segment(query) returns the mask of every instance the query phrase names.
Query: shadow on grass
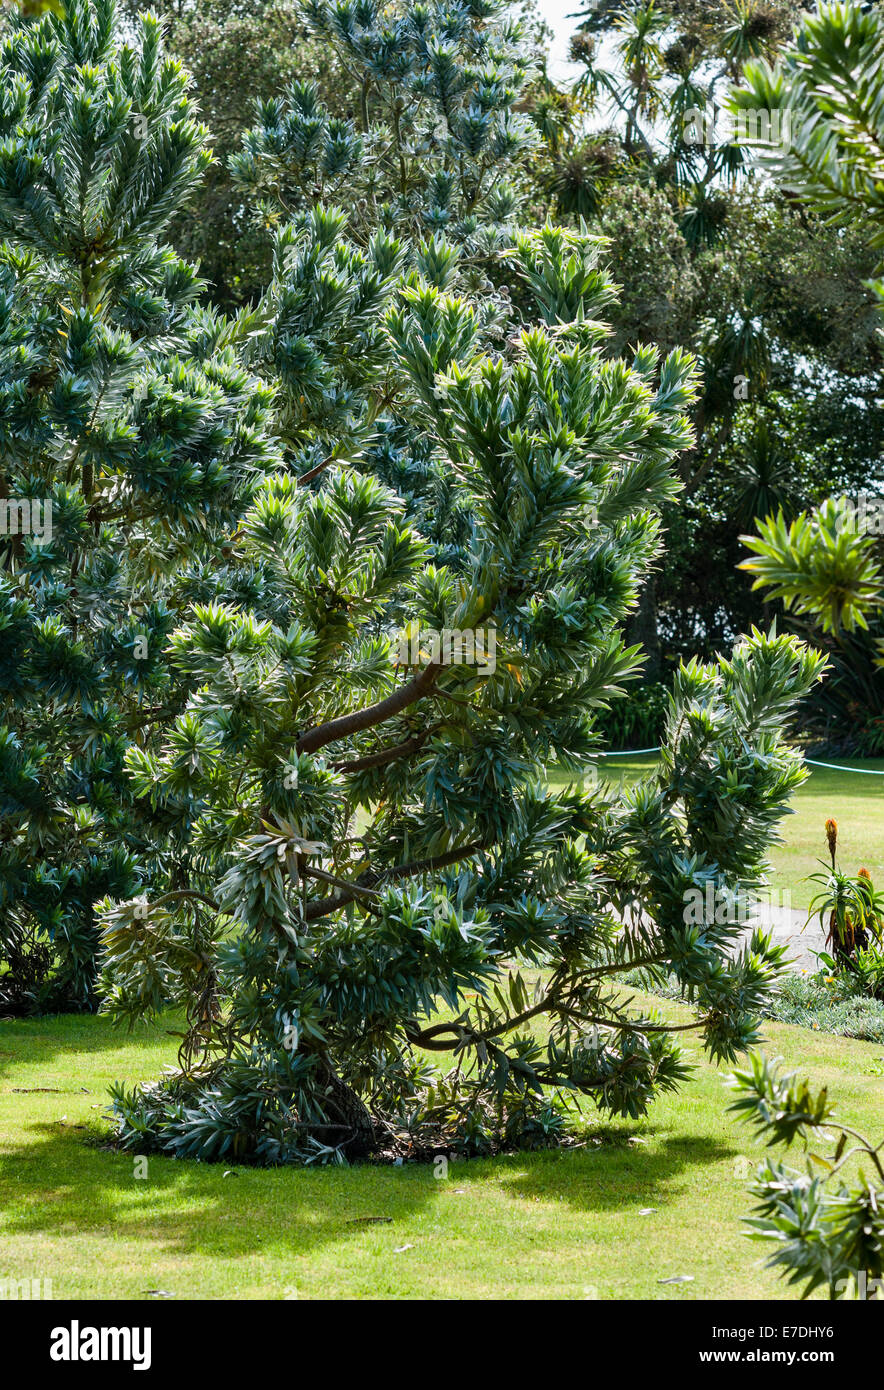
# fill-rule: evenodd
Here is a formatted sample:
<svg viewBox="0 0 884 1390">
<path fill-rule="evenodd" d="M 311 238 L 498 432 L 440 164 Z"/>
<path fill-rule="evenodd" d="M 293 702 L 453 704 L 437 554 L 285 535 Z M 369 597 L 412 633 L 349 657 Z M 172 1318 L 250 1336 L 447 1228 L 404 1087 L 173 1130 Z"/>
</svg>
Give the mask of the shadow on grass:
<svg viewBox="0 0 884 1390">
<path fill-rule="evenodd" d="M 96 1148 L 91 1132 L 23 1118 L 7 1128 L 3 1167 L 3 1221 L 6 1234 L 76 1240 L 80 1236 L 137 1243 L 147 1255 L 166 1253 L 235 1259 L 261 1255 L 304 1255 L 327 1246 L 345 1247 L 371 1230 L 391 1232 L 426 1212 L 442 1213 L 457 1190 L 496 1205 L 497 1218 L 506 1221 L 507 1201 L 561 1203 L 582 1214 L 620 1212 L 627 1216 L 644 1206 L 661 1206 L 688 1181 L 702 1185 L 703 1170 L 735 1155 L 726 1140 L 688 1135 L 656 1134 L 644 1127 L 645 1145 L 633 1125 L 615 1123 L 594 1130 L 598 1145 L 453 1162 L 447 1180 L 436 1180 L 433 1164 L 396 1167 L 366 1164 L 350 1168 L 264 1169 L 148 1156 L 147 1179 L 136 1178 L 134 1156 Z M 106 1056 L 105 1066 L 132 1076 L 125 1057 L 130 1046 L 140 1050 L 136 1072 L 155 1076 L 174 1055 L 174 1042 L 165 1031 L 178 1021 L 170 1017 L 132 1034 L 112 1031 L 102 1017 L 67 1016 L 0 1023 L 0 1063 L 53 1064 L 45 1085 L 81 1090 L 80 1057 Z M 22 1087 L 40 1087 L 42 1079 L 22 1083 Z M 377 1227 L 364 1218 L 384 1218 Z"/>
<path fill-rule="evenodd" d="M 454 1176 L 498 1183 L 513 1198 L 565 1202 L 579 1211 L 598 1213 L 652 1205 L 654 1197 L 662 1201 L 683 1170 L 690 1170 L 692 1184 L 702 1180 L 703 1168 L 737 1156 L 737 1148 L 713 1138 L 686 1135 L 662 1137 L 653 1149 L 624 1143 L 604 1144 L 596 1148 L 550 1150 L 464 1164 Z"/>
<path fill-rule="evenodd" d="M 133 1156 L 92 1149 L 78 1136 L 59 1134 L 57 1125 L 30 1126 L 36 1141 L 6 1151 L 4 1189 L 6 1233 L 73 1237 L 83 1233 L 100 1238 L 142 1241 L 153 1250 L 231 1258 L 267 1253 L 301 1254 L 362 1235 L 374 1224 L 364 1218 L 386 1218 L 382 1230 L 406 1221 L 459 1189 L 481 1198 L 486 1184 L 506 1198 L 564 1203 L 584 1213 L 622 1211 L 663 1202 L 682 1171 L 689 1169 L 693 1183 L 704 1165 L 717 1163 L 735 1151 L 711 1139 L 672 1136 L 650 1151 L 621 1144 L 453 1162 L 446 1181 L 435 1180 L 432 1165 L 378 1166 L 315 1169 L 226 1167 L 150 1156 L 147 1180 L 135 1178 Z"/>
<path fill-rule="evenodd" d="M 165 1062 L 174 1062 L 179 1041 L 170 1031 L 181 1026 L 175 1015 L 165 1015 L 156 1023 L 140 1024 L 131 1032 L 111 1026 L 107 1017 L 94 1014 L 61 1014 L 26 1018 L 0 1018 L 0 1077 L 15 1066 L 48 1063 L 59 1054 L 64 1056 L 71 1074 L 76 1072 L 79 1052 L 92 1056 L 115 1051 L 123 1056 L 129 1047 L 156 1049 L 158 1071 Z M 70 1088 L 73 1092 L 82 1088 L 72 1080 Z M 42 1083 L 26 1083 L 35 1088 Z M 62 1089 L 56 1081 L 51 1087 Z"/>
<path fill-rule="evenodd" d="M 3 1223 L 7 1234 L 107 1237 L 116 1240 L 144 1240 L 156 1249 L 225 1257 L 255 1254 L 281 1244 L 293 1253 L 305 1253 L 318 1246 L 365 1232 L 365 1217 L 406 1218 L 433 1198 L 432 1168 L 423 1184 L 402 1180 L 401 1170 L 364 1167 L 330 1170 L 236 1168 L 149 1155 L 146 1178 L 135 1178 L 135 1156 L 95 1149 L 78 1137 L 59 1134 L 57 1125 L 31 1125 L 30 1133 L 41 1137 L 17 1149 L 7 1146 L 3 1161 Z"/>
</svg>

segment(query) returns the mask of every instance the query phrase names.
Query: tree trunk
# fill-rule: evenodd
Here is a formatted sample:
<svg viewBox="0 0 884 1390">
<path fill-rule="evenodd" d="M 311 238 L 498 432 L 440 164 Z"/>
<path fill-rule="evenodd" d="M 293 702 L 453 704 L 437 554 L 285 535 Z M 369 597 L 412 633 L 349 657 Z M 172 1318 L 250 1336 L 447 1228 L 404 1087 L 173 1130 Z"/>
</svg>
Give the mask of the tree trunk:
<svg viewBox="0 0 884 1390">
<path fill-rule="evenodd" d="M 320 1141 L 345 1147 L 347 1158 L 365 1157 L 371 1154 L 377 1146 L 375 1126 L 370 1112 L 359 1096 L 340 1078 L 327 1059 L 321 1057 L 319 1061 L 318 1078 L 324 1093 L 324 1104 L 330 1122 L 348 1127 L 351 1132 L 348 1137 L 340 1128 L 326 1129 L 320 1125 L 316 1126 L 315 1134 Z"/>
</svg>

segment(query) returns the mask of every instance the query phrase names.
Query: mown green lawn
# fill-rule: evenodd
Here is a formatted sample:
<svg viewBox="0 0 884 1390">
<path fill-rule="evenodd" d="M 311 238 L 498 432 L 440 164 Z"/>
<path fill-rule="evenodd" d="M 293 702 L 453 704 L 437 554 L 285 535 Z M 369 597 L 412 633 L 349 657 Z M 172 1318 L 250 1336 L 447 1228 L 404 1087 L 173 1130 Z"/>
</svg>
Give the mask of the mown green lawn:
<svg viewBox="0 0 884 1390">
<path fill-rule="evenodd" d="M 833 816 L 839 827 L 839 863 L 845 871 L 853 873 L 863 865 L 868 868 L 877 886 L 884 889 L 884 777 L 867 775 L 871 771 L 884 772 L 884 759 L 837 759 L 831 760 L 857 770 L 852 773 L 812 767 L 808 779 L 795 795 L 792 814 L 782 823 L 782 844 L 772 847 L 770 885 L 775 891 L 790 890 L 792 908 L 806 909 L 818 888 L 807 880 L 809 875 L 823 870 L 819 861 L 827 858 L 825 820 Z M 607 780 L 628 784 L 652 769 L 657 759 L 653 755 L 640 758 L 611 757 L 600 760 L 599 771 Z"/>
<path fill-rule="evenodd" d="M 791 889 L 793 907 L 806 908 L 819 887 L 806 881 L 809 874 L 823 871 L 819 860 L 828 860 L 824 828 L 827 817 L 833 817 L 838 823 L 838 860 L 843 871 L 854 873 L 862 866 L 868 868 L 877 887 L 884 888 L 884 777 L 867 775 L 872 770 L 884 772 L 884 759 L 854 760 L 836 760 L 864 771 L 849 773 L 814 767 L 808 780 L 795 796 L 793 804 L 795 814 L 786 819 L 783 829 L 783 844 L 775 847 L 772 856 L 771 886 Z"/>
<path fill-rule="evenodd" d="M 758 1157 L 747 1129 L 728 1114 L 724 1074 L 697 1055 L 698 1072 L 678 1095 L 662 1098 L 643 1122 L 594 1123 L 587 1144 L 576 1150 L 455 1163 L 441 1179 L 427 1166 L 272 1171 L 149 1159 L 146 1178 L 136 1178 L 133 1157 L 116 1154 L 94 1143 L 110 1081 L 152 1079 L 175 1060 L 175 1041 L 157 1027 L 128 1037 L 112 1030 L 103 1018 L 0 1021 L 0 1279 L 51 1279 L 54 1298 L 146 1298 L 161 1290 L 178 1298 L 543 1298 L 762 1299 L 787 1296 L 784 1288 L 761 1264 L 761 1249 L 741 1235 L 740 1216 L 747 1211 L 746 1175 Z M 824 852 L 824 820 L 838 819 L 842 864 L 852 870 L 864 863 L 884 886 L 884 779 L 814 768 L 785 825 L 785 843 L 774 850 L 772 885 L 791 889 L 793 906 L 806 906 L 813 887 L 802 882 Z M 884 1048 L 770 1022 L 767 1048 L 833 1092 L 844 1121 L 879 1137 L 884 1106 Z M 647 758 L 605 760 L 602 775 L 629 782 L 654 764 Z M 658 1280 L 689 1275 L 692 1282 L 664 1285 Z M 684 1019 L 678 1006 L 666 1003 L 664 1010 Z"/>
<path fill-rule="evenodd" d="M 728 1114 L 724 1075 L 701 1059 L 696 1077 L 677 1095 L 660 1099 L 646 1121 L 597 1125 L 586 1148 L 452 1164 L 444 1180 L 426 1166 L 271 1171 L 149 1159 L 147 1179 L 136 1179 L 134 1160 L 89 1143 L 111 1079 L 150 1079 L 175 1060 L 175 1042 L 157 1028 L 128 1037 L 112 1030 L 104 1018 L 0 1021 L 0 1278 L 51 1279 L 54 1298 L 143 1298 L 160 1289 L 179 1298 L 539 1298 L 762 1299 L 785 1296 L 783 1288 L 760 1264 L 760 1249 L 741 1235 L 740 1217 L 747 1209 L 745 1170 L 759 1155 L 746 1128 Z M 771 1023 L 768 1049 L 830 1087 L 845 1121 L 879 1134 L 884 1107 L 884 1048 Z M 688 1274 L 694 1282 L 661 1286 L 658 1279 Z"/>
</svg>

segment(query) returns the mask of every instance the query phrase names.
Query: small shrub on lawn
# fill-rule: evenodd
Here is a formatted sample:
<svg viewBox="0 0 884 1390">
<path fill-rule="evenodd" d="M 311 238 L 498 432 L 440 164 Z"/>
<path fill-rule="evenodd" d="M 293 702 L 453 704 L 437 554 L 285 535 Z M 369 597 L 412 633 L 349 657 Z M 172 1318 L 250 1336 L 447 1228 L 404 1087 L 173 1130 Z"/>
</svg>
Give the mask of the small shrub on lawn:
<svg viewBox="0 0 884 1390">
<path fill-rule="evenodd" d="M 843 1036 L 871 1041 L 884 1045 L 884 1003 L 863 996 L 849 978 L 841 976 L 791 974 L 785 976 L 766 1011 L 766 1016 L 781 1022 L 798 1025 Z"/>
<path fill-rule="evenodd" d="M 597 727 L 607 746 L 614 750 L 624 750 L 661 744 L 669 701 L 669 691 L 662 682 L 650 682 L 630 689 L 629 699 L 615 702 L 599 713 Z"/>
<path fill-rule="evenodd" d="M 861 982 L 846 974 L 790 972 L 783 976 L 776 991 L 764 1008 L 763 1016 L 776 1021 L 884 1045 L 884 1002 L 865 996 Z M 676 978 L 670 975 L 663 981 L 653 979 L 647 971 L 634 971 L 627 978 L 626 983 L 662 998 L 681 1000 L 682 994 Z"/>
</svg>

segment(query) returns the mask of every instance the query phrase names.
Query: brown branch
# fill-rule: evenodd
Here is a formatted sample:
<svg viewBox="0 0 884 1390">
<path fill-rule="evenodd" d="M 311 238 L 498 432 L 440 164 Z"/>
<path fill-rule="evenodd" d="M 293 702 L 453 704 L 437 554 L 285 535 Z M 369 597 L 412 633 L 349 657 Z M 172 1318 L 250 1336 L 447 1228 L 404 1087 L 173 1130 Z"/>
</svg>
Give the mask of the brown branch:
<svg viewBox="0 0 884 1390">
<path fill-rule="evenodd" d="M 457 1049 L 467 1034 L 469 1046 L 475 1046 L 511 1031 L 541 1014 L 551 1012 L 594 1025 L 631 1033 L 664 1033 L 694 1030 L 705 1026 L 702 1020 L 680 1025 L 669 1024 L 655 1025 L 607 1017 L 593 1017 L 581 1013 L 567 1002 L 558 989 L 550 989 L 538 1003 L 483 1032 L 466 1029 L 455 1022 L 435 1024 L 421 1031 L 411 1026 L 407 1031 L 408 1041 L 418 1046 L 440 1051 Z M 458 1036 L 448 1041 L 436 1041 L 439 1035 L 458 1031 Z"/>
<path fill-rule="evenodd" d="M 628 970 L 638 969 L 654 965 L 665 963 L 668 958 L 664 956 L 652 956 L 633 960 L 617 962 L 604 967 L 590 968 L 586 976 L 593 979 L 612 974 L 622 973 Z"/>
<path fill-rule="evenodd" d="M 461 1042 L 462 1034 L 452 1041 L 446 1040 L 436 1040 L 427 1038 L 423 1033 L 415 1034 L 406 1029 L 406 1037 L 408 1042 L 425 1050 L 438 1051 L 454 1051 Z M 446 1031 L 453 1031 L 450 1027 L 446 1025 Z"/>
<path fill-rule="evenodd" d="M 150 905 L 155 908 L 161 907 L 171 901 L 183 899 L 199 901 L 214 911 L 220 910 L 219 904 L 211 898 L 195 890 L 180 889 L 169 891 Z"/>
<path fill-rule="evenodd" d="M 486 846 L 481 840 L 470 844 L 452 849 L 440 855 L 396 866 L 391 869 L 372 875 L 370 880 L 356 892 L 350 886 L 332 897 L 308 903 L 305 910 L 305 920 L 312 921 L 329 914 L 353 901 L 362 894 L 373 891 L 369 885 L 381 882 L 386 878 L 400 878 L 411 877 L 453 864 L 474 854 Z M 310 868 L 309 873 L 318 877 L 320 872 Z M 338 883 L 342 880 L 333 880 L 329 874 L 322 877 Z"/>
<path fill-rule="evenodd" d="M 341 888 L 353 898 L 364 898 L 370 903 L 380 897 L 379 892 L 369 887 L 365 887 L 332 874 L 310 865 L 303 865 L 301 869 L 303 876 L 316 879 Z"/>
<path fill-rule="evenodd" d="M 326 458 L 305 473 L 297 478 L 297 486 L 304 486 L 310 482 L 335 460 L 333 456 Z"/>
<path fill-rule="evenodd" d="M 628 1020 L 619 1021 L 606 1017 L 596 1017 L 583 1014 L 575 1010 L 563 1007 L 563 1011 L 568 1017 L 586 1023 L 607 1028 L 613 1031 L 644 1034 L 669 1033 L 692 1031 L 705 1027 L 705 1021 L 701 1019 L 687 1024 L 645 1024 Z"/>
<path fill-rule="evenodd" d="M 389 870 L 380 872 L 376 878 L 398 878 L 415 876 L 424 872 L 429 872 L 450 865 L 475 854 L 487 847 L 485 841 L 480 840 L 422 860 L 401 864 Z"/>
<path fill-rule="evenodd" d="M 328 898 L 309 902 L 306 906 L 304 913 L 304 920 L 309 922 L 330 914 L 342 907 L 355 900 L 356 896 L 353 892 L 346 891 Z"/>
<path fill-rule="evenodd" d="M 385 748 L 364 757 L 331 763 L 332 769 L 346 774 L 386 765 L 420 750 L 432 730 L 428 729 L 417 735 L 396 745 Z M 435 728 L 441 727 L 437 724 Z"/>
<path fill-rule="evenodd" d="M 399 688 L 391 695 L 375 704 L 331 720 L 308 731 L 299 738 L 296 745 L 297 753 L 314 752 L 330 743 L 349 737 L 353 734 L 382 723 L 430 693 L 443 664 L 430 662 L 414 679 Z"/>
<path fill-rule="evenodd" d="M 427 1050 L 442 1051 L 455 1051 L 463 1045 L 475 1047 L 510 1031 L 542 1013 L 553 1012 L 583 1022 L 617 1031 L 635 1034 L 686 1032 L 703 1028 L 703 1020 L 681 1025 L 672 1024 L 652 1025 L 606 1017 L 587 1016 L 572 1009 L 563 1001 L 558 1002 L 548 996 L 543 1001 L 487 1031 L 475 1032 L 454 1023 L 444 1023 L 422 1030 L 407 1027 L 406 1036 L 409 1043 Z M 457 1032 L 457 1037 L 445 1039 L 439 1035 Z"/>
<path fill-rule="evenodd" d="M 137 728 L 161 718 L 165 720 L 168 716 L 180 713 L 180 708 L 173 706 L 155 706 L 142 711 L 134 711 L 131 718 L 127 719 L 125 725 L 127 730 L 133 727 Z"/>
</svg>

